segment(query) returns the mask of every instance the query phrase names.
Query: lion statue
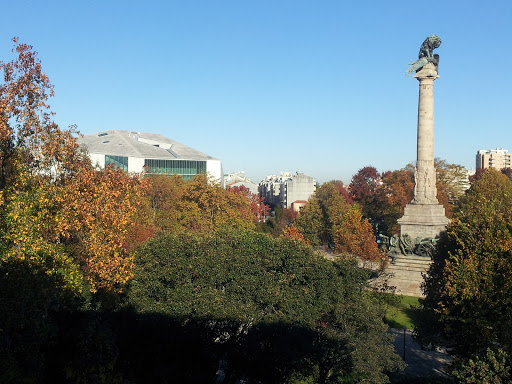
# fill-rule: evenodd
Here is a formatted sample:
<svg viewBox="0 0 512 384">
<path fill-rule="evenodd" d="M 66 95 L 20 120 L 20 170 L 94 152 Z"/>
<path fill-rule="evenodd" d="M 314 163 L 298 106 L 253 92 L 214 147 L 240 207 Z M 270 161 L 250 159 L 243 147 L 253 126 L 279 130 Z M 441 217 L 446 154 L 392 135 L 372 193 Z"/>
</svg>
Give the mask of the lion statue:
<svg viewBox="0 0 512 384">
<path fill-rule="evenodd" d="M 437 48 L 441 45 L 441 38 L 436 35 L 430 35 L 425 39 L 420 48 L 417 61 L 410 63 L 410 66 L 406 72 L 407 76 L 413 73 L 418 71 L 426 64 L 430 62 L 434 64 L 437 68 L 439 61 L 439 55 L 434 55 L 433 50 Z"/>
</svg>

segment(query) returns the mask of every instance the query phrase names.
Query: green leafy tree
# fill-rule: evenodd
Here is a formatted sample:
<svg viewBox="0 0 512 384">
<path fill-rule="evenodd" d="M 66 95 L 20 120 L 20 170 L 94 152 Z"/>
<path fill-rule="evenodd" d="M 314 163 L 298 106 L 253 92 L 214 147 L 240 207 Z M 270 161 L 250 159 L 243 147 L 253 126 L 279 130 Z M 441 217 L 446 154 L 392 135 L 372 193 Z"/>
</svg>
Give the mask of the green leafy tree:
<svg viewBox="0 0 512 384">
<path fill-rule="evenodd" d="M 294 225 L 301 234 L 314 246 L 320 245 L 325 236 L 324 216 L 322 210 L 319 200 L 313 196 L 309 199 L 307 204 L 302 208 L 294 222 Z"/>
<path fill-rule="evenodd" d="M 350 207 L 352 201 L 340 180 L 334 180 L 323 184 L 318 188 L 313 196 L 309 199 L 307 204 L 301 210 L 295 222 L 296 228 L 314 245 L 319 245 L 323 243 L 333 243 L 333 236 L 337 228 L 342 221 L 344 215 Z"/>
<path fill-rule="evenodd" d="M 451 164 L 442 159 L 436 158 L 435 161 L 435 165 L 437 174 L 436 179 L 436 185 L 438 193 L 437 196 L 440 203 L 444 206 L 447 217 L 453 217 L 453 208 L 457 201 L 464 195 L 468 182 L 467 170 L 463 166 L 455 164 Z"/>
<path fill-rule="evenodd" d="M 324 217 L 324 237 L 321 239 L 325 242 L 332 243 L 335 232 L 341 223 L 344 215 L 350 208 L 352 203 L 352 200 L 341 182 L 334 180 L 321 185 L 314 195 L 319 199 Z"/>
<path fill-rule="evenodd" d="M 136 261 L 137 271 L 129 296 L 132 303 L 142 314 L 159 313 L 178 319 L 184 324 L 204 320 L 208 327 L 210 340 L 217 340 L 218 356 L 223 362 L 227 382 L 235 382 L 241 377 L 266 383 L 277 382 L 286 383 L 297 379 L 321 383 L 348 382 L 380 383 L 388 381 L 384 371 L 397 369 L 401 366 L 399 358 L 394 354 L 382 320 L 383 308 L 366 287 L 367 274 L 350 261 L 331 262 L 314 253 L 313 249 L 300 242 L 283 238 L 277 239 L 250 231 L 223 231 L 207 234 L 169 234 L 152 239 L 140 250 Z"/>
<path fill-rule="evenodd" d="M 453 372 L 454 382 L 457 384 L 478 384 L 482 383 L 491 384 L 503 384 L 511 382 L 512 376 L 510 373 L 510 360 L 508 354 L 504 351 L 499 349 L 495 352 L 489 348 L 483 357 L 478 356 L 470 359 L 460 367 Z"/>
<path fill-rule="evenodd" d="M 445 235 L 440 239 L 434 257 L 434 261 L 427 274 L 424 286 L 425 297 L 423 305 L 429 321 L 419 327 L 419 335 L 424 342 L 443 343 L 449 346 L 456 355 L 467 356 L 485 352 L 488 347 L 498 346 L 506 350 L 512 348 L 512 323 L 509 315 L 512 293 L 512 212 L 512 182 L 497 170 L 489 169 L 474 183 L 465 196 L 461 197 L 451 223 Z"/>
</svg>

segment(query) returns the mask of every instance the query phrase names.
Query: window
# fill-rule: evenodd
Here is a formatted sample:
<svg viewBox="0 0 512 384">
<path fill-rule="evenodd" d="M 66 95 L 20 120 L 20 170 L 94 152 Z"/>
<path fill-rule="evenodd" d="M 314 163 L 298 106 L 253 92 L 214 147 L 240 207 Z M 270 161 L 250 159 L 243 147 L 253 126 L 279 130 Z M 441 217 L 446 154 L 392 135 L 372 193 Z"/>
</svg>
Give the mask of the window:
<svg viewBox="0 0 512 384">
<path fill-rule="evenodd" d="M 181 175 L 186 180 L 190 180 L 196 175 L 206 173 L 206 161 L 186 160 L 171 160 L 149 159 L 145 159 L 145 166 L 147 174 L 165 174 L 169 175 L 176 174 Z"/>
<path fill-rule="evenodd" d="M 105 166 L 106 168 L 109 164 L 113 164 L 115 167 L 119 168 L 125 172 L 128 172 L 128 157 L 118 156 L 109 155 L 105 155 Z"/>
</svg>

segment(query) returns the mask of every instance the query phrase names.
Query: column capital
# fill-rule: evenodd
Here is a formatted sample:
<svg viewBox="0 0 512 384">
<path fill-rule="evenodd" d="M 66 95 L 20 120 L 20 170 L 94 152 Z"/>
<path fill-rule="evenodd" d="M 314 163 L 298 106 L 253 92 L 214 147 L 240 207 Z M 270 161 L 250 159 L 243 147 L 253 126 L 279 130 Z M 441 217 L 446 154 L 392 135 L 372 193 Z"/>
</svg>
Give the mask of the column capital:
<svg viewBox="0 0 512 384">
<path fill-rule="evenodd" d="M 429 79 L 435 80 L 435 79 L 439 78 L 435 65 L 432 63 L 428 63 L 423 66 L 421 70 L 416 73 L 413 77 L 418 79 L 421 83 L 422 80 Z"/>
</svg>

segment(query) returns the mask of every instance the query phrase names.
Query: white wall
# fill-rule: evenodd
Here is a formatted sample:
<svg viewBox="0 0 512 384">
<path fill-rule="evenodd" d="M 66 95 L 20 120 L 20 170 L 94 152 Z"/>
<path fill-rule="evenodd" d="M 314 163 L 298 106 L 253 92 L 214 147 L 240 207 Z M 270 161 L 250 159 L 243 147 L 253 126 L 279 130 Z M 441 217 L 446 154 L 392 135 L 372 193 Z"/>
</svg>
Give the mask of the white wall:
<svg viewBox="0 0 512 384">
<path fill-rule="evenodd" d="M 128 172 L 131 173 L 141 173 L 143 170 L 145 162 L 144 158 L 129 157 L 128 160 Z"/>
<path fill-rule="evenodd" d="M 97 166 L 103 169 L 105 166 L 105 154 L 101 154 L 89 153 L 89 156 L 91 160 L 91 162 L 93 166 Z"/>
<path fill-rule="evenodd" d="M 207 160 L 207 165 L 206 170 L 209 175 L 222 185 L 224 185 L 224 178 L 221 161 L 219 160 Z"/>
</svg>

